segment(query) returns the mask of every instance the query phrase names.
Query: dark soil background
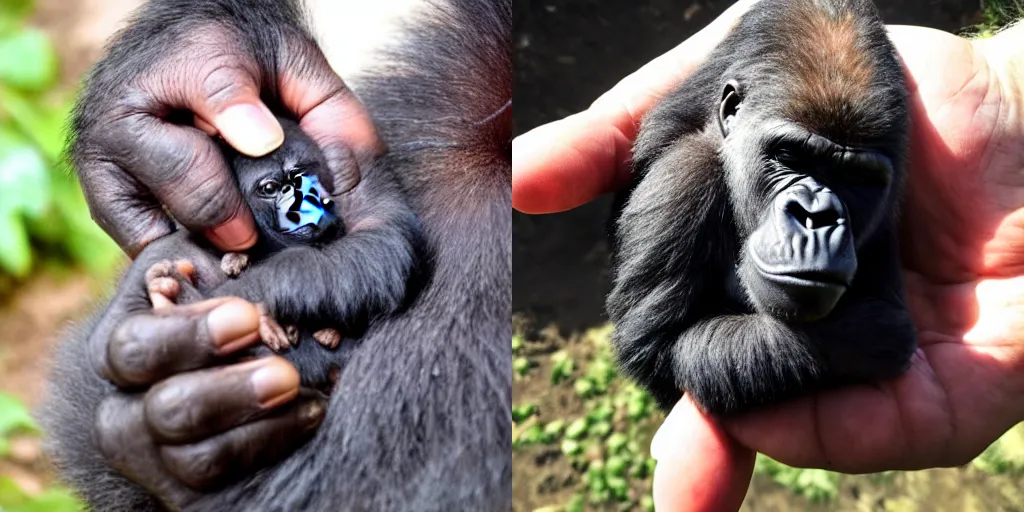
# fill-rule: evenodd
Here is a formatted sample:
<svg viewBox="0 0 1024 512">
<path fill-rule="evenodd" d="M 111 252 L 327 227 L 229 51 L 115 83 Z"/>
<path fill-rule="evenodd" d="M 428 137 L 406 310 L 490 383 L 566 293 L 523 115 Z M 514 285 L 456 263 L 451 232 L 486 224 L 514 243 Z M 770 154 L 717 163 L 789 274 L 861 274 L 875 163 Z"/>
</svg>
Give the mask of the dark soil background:
<svg viewBox="0 0 1024 512">
<path fill-rule="evenodd" d="M 515 126 L 518 133 L 581 110 L 621 79 L 654 57 L 674 47 L 718 16 L 732 1 L 649 0 L 515 0 L 514 5 L 515 81 Z M 556 215 L 532 216 L 513 213 L 514 312 L 527 314 L 539 327 L 554 321 L 567 333 L 605 322 L 603 300 L 608 288 L 604 227 L 610 202 L 608 197 L 576 210 Z M 886 23 L 922 25 L 954 32 L 979 20 L 979 0 L 881 0 L 877 1 Z"/>
</svg>

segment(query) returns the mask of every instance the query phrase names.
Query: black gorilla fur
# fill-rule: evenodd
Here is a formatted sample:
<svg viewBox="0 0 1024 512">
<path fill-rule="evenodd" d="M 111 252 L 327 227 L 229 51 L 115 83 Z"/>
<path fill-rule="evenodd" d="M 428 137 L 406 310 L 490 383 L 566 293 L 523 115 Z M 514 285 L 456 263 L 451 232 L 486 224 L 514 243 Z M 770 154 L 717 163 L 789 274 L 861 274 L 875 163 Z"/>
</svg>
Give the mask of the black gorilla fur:
<svg viewBox="0 0 1024 512">
<path fill-rule="evenodd" d="M 421 223 L 431 257 L 431 277 L 414 303 L 392 319 L 370 325 L 337 384 L 325 419 L 314 438 L 285 461 L 204 496 L 188 510 L 226 511 L 343 510 L 509 510 L 511 506 L 511 355 L 508 344 L 511 334 L 511 0 L 426 0 L 424 12 L 404 26 L 402 40 L 382 51 L 356 91 L 376 120 L 389 150 L 363 177 L 365 182 L 378 172 L 395 179 Z M 92 434 L 97 404 L 115 389 L 92 369 L 84 340 L 95 327 L 95 319 L 59 347 L 44 416 L 51 450 L 62 475 L 96 511 L 149 511 L 162 509 L 151 495 L 116 472 L 99 453 Z M 244 0 L 155 0 L 147 4 L 113 44 L 82 96 L 103 95 L 106 80 L 117 81 L 121 70 L 155 61 L 166 41 L 184 37 L 195 24 L 214 21 L 239 29 L 264 66 L 273 65 L 276 45 L 284 33 L 306 33 L 297 3 Z M 89 129 L 89 118 L 80 118 L 76 129 Z"/>
<path fill-rule="evenodd" d="M 613 227 L 614 287 L 606 303 L 615 328 L 613 343 L 623 371 L 650 390 L 665 409 L 674 405 L 685 391 L 703 410 L 726 416 L 778 402 L 824 386 L 894 377 L 905 371 L 916 346 L 916 332 L 906 310 L 896 227 L 904 179 L 909 123 L 906 87 L 900 62 L 874 6 L 866 0 L 766 0 L 755 4 L 697 71 L 656 106 L 643 120 L 634 153 L 634 176 L 629 190 L 619 197 Z"/>
</svg>

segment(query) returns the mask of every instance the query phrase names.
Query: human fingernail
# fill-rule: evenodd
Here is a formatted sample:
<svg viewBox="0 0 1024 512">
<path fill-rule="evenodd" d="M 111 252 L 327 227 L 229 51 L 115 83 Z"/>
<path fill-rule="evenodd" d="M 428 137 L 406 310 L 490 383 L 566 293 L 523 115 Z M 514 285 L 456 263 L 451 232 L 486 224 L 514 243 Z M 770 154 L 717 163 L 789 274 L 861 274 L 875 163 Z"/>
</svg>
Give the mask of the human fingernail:
<svg viewBox="0 0 1024 512">
<path fill-rule="evenodd" d="M 213 123 L 222 137 L 233 147 L 240 152 L 251 157 L 261 157 L 280 147 L 284 140 L 284 134 L 282 129 L 272 113 L 264 105 L 242 104 L 230 106 L 213 119 Z"/>
<path fill-rule="evenodd" d="M 227 353 L 253 342 L 258 337 L 259 313 L 252 304 L 239 299 L 229 300 L 209 313 L 206 321 L 211 340 L 220 353 Z"/>
<path fill-rule="evenodd" d="M 257 401 L 261 407 L 267 409 L 275 407 L 291 400 L 297 396 L 299 389 L 299 376 L 295 368 L 281 358 L 271 358 L 264 363 L 263 367 L 254 372 L 250 379 Z"/>
<path fill-rule="evenodd" d="M 211 243 L 224 251 L 231 252 L 243 251 L 252 247 L 258 238 L 253 219 L 249 215 L 237 214 L 228 221 L 216 227 L 208 229 L 206 234 Z"/>
</svg>

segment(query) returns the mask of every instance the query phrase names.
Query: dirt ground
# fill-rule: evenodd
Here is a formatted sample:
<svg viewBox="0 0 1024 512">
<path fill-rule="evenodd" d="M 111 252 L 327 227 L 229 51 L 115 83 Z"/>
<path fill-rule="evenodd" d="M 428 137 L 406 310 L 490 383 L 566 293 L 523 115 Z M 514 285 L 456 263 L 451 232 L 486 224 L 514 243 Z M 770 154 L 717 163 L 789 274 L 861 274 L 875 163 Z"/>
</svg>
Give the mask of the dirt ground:
<svg viewBox="0 0 1024 512">
<path fill-rule="evenodd" d="M 911 472 L 896 472 L 868 475 L 840 475 L 833 499 L 814 501 L 775 481 L 766 474 L 755 474 L 740 512 L 844 511 L 877 512 L 1024 512 L 1024 473 L 992 474 L 970 464 L 962 467 Z M 532 332 L 520 354 L 531 362 L 531 369 L 525 377 L 516 377 L 513 384 L 513 405 L 536 404 L 538 411 L 536 419 L 545 424 L 558 419 L 568 423 L 588 414 L 588 404 L 573 391 L 572 378 L 561 384 L 553 385 L 549 377 L 552 367 L 551 354 L 563 350 L 577 363 L 573 378 L 584 376 L 600 350 L 595 345 L 593 331 L 561 337 L 554 327 Z M 569 512 L 562 508 L 580 491 L 587 492 L 586 469 L 578 466 L 562 453 L 557 442 L 513 450 L 513 480 L 514 512 L 529 512 L 537 510 Z M 582 510 L 605 511 L 641 511 L 636 501 L 651 489 L 650 476 L 630 479 L 629 497 L 632 501 L 615 503 L 589 504 Z M 656 412 L 634 426 L 630 439 L 636 441 L 639 456 L 645 456 L 654 433 L 664 417 Z M 612 423 L 615 432 L 630 432 L 617 412 Z M 626 382 L 616 377 L 611 385 L 609 395 Z M 1024 447 L 1024 429 L 1014 432 L 1019 446 Z M 599 459 L 602 454 L 590 457 L 588 449 L 588 460 Z"/>
</svg>

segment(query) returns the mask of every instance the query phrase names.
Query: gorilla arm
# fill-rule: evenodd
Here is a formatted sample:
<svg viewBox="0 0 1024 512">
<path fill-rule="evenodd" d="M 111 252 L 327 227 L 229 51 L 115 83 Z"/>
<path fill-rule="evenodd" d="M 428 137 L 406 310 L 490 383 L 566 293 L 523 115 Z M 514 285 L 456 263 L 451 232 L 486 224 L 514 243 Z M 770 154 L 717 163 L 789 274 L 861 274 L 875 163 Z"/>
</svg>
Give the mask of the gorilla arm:
<svg viewBox="0 0 1024 512">
<path fill-rule="evenodd" d="M 238 277 L 217 288 L 212 294 L 219 296 L 236 296 L 264 304 L 272 316 L 279 321 L 313 321 L 348 330 L 364 328 L 373 317 L 391 314 L 407 303 L 426 254 L 419 222 L 406 204 L 397 186 L 384 173 L 371 171 L 363 177 L 362 183 L 338 202 L 347 230 L 346 235 L 321 247 L 298 246 L 286 248 L 249 268 Z"/>
<path fill-rule="evenodd" d="M 762 315 L 723 315 L 728 300 L 725 288 L 732 268 L 722 263 L 734 261 L 738 247 L 731 247 L 732 217 L 716 146 L 721 142 L 716 129 L 710 129 L 682 137 L 660 155 L 634 190 L 618 221 L 619 239 L 616 284 L 609 298 L 609 313 L 616 326 L 613 342 L 627 373 L 653 391 L 660 404 L 667 409 L 676 403 L 684 389 L 698 404 L 716 412 L 727 411 L 765 394 L 765 390 L 785 389 L 816 373 L 816 362 L 805 336 L 783 323 Z M 679 204 L 693 205 L 695 211 L 680 211 Z M 732 344 L 725 340 L 744 340 Z M 722 389 L 723 383 L 734 389 Z"/>
</svg>

